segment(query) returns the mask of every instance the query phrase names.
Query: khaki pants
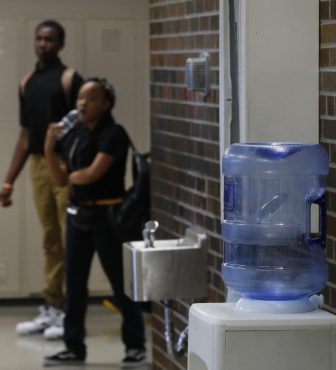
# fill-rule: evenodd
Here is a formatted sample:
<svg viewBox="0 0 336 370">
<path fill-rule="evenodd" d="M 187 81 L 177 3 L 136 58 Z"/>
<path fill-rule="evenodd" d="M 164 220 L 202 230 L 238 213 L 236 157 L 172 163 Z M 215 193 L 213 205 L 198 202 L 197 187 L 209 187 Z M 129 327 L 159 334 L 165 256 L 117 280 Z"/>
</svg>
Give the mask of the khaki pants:
<svg viewBox="0 0 336 370">
<path fill-rule="evenodd" d="M 41 155 L 30 155 L 30 173 L 32 181 L 33 191 L 33 195 L 37 211 L 43 231 L 43 245 L 45 264 L 46 286 L 44 290 L 44 297 L 47 303 L 57 308 L 63 308 L 64 298 L 63 292 L 64 272 L 64 244 L 65 236 L 66 208 L 68 201 L 68 187 L 58 187 L 53 183 L 45 158 Z"/>
</svg>

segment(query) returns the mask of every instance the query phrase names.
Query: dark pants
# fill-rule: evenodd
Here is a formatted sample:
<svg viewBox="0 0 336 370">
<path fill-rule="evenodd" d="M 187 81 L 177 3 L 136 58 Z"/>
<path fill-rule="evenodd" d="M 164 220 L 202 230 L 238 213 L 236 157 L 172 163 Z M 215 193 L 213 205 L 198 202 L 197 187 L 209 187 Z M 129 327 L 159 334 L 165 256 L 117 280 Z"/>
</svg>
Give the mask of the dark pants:
<svg viewBox="0 0 336 370">
<path fill-rule="evenodd" d="M 113 289 L 116 298 L 119 304 L 122 315 L 122 339 L 127 349 L 135 348 L 144 349 L 144 341 L 145 343 L 143 318 L 139 305 L 131 300 L 124 294 L 123 285 L 122 246 L 115 236 L 104 216 L 91 231 L 83 231 L 72 225 L 69 219 L 67 223 L 66 256 L 65 266 L 66 270 L 67 293 L 66 300 L 64 330 L 65 328 L 64 339 L 67 348 L 80 355 L 86 354 L 86 347 L 84 342 L 85 336 L 85 318 L 87 309 L 88 287 L 88 281 L 91 264 L 95 250 L 97 251 L 101 265 Z"/>
</svg>

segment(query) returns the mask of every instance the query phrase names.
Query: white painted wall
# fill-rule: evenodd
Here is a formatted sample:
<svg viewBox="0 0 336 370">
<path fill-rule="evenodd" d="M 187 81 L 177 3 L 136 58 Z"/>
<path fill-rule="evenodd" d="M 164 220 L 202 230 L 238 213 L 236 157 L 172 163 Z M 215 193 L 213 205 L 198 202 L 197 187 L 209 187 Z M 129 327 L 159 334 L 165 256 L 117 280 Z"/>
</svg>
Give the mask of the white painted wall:
<svg viewBox="0 0 336 370">
<path fill-rule="evenodd" d="M 318 143 L 319 137 L 318 111 L 319 97 L 319 5 L 316 0 L 243 0 L 241 8 L 241 17 L 245 19 L 245 25 L 242 29 L 245 41 L 241 45 L 241 69 L 245 69 L 245 79 L 241 81 L 241 96 L 245 96 L 245 106 L 241 106 L 242 125 L 244 129 L 242 133 L 242 141 L 293 141 Z"/>
<path fill-rule="evenodd" d="M 319 3 L 315 0 L 236 0 L 238 12 L 239 84 L 240 116 L 241 141 L 294 141 L 318 143 L 319 63 Z M 230 143 L 228 139 L 230 130 L 230 87 L 228 59 L 230 55 L 228 40 L 228 0 L 220 0 L 221 32 L 221 76 L 221 115 L 220 119 L 222 152 Z"/>
<path fill-rule="evenodd" d="M 34 67 L 33 37 L 35 25 L 42 20 L 49 18 L 57 19 L 65 26 L 67 34 L 65 48 L 61 55 L 64 62 L 80 71 L 84 77 L 97 76 L 108 78 L 114 85 L 117 95 L 117 104 L 115 110 L 115 118 L 126 127 L 139 150 L 149 150 L 149 43 L 148 0 L 60 0 L 56 1 L 46 0 L 1 0 L 0 5 L 0 86 L 0 178 L 5 176 L 19 130 L 18 115 L 17 87 L 21 78 Z M 0 258 L 0 297 L 14 297 L 39 295 L 43 285 L 43 264 L 40 227 L 32 200 L 30 181 L 27 171 L 23 171 L 15 186 L 14 205 L 9 209 L 0 209 L 0 233 L 1 237 Z M 92 273 L 91 288 L 96 294 L 107 290 L 106 280 L 96 262 Z"/>
</svg>

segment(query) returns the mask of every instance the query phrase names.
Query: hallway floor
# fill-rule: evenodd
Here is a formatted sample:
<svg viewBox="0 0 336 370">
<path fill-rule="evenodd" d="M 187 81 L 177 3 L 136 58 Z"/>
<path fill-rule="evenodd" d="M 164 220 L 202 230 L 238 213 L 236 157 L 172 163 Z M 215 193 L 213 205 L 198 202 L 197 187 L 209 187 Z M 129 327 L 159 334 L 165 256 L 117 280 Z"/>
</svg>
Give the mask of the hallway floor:
<svg viewBox="0 0 336 370">
<path fill-rule="evenodd" d="M 20 337 L 15 332 L 15 326 L 17 322 L 28 320 L 37 314 L 37 306 L 11 306 L 7 305 L 1 306 L 0 300 L 0 370 L 29 370 L 50 369 L 65 370 L 79 368 L 87 370 L 116 370 L 120 369 L 119 364 L 124 355 L 124 350 L 120 338 L 120 325 L 121 319 L 119 313 L 113 313 L 103 306 L 98 304 L 90 305 L 88 310 L 87 323 L 87 339 L 88 355 L 85 366 L 73 366 L 43 367 L 42 362 L 44 357 L 64 348 L 62 341 L 47 341 L 40 335 Z M 149 363 L 151 360 L 151 332 L 149 320 L 147 320 L 146 329 L 148 357 Z M 150 365 L 136 369 L 139 370 L 150 370 Z"/>
</svg>

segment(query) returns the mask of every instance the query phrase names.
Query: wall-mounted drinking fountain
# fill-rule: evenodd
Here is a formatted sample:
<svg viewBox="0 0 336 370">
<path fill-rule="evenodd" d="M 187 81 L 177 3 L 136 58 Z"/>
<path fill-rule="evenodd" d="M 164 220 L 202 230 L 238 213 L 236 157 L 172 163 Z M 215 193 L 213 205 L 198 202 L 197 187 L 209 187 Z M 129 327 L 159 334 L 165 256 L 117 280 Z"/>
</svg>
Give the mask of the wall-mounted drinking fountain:
<svg viewBox="0 0 336 370">
<path fill-rule="evenodd" d="M 207 261 L 206 234 L 197 226 L 187 228 L 184 237 L 179 239 L 155 240 L 154 234 L 158 226 L 157 221 L 149 221 L 146 225 L 143 233 L 144 237 L 144 241 L 131 241 L 123 244 L 124 284 L 125 294 L 135 301 L 154 301 L 185 298 L 199 298 L 207 296 Z"/>
</svg>

